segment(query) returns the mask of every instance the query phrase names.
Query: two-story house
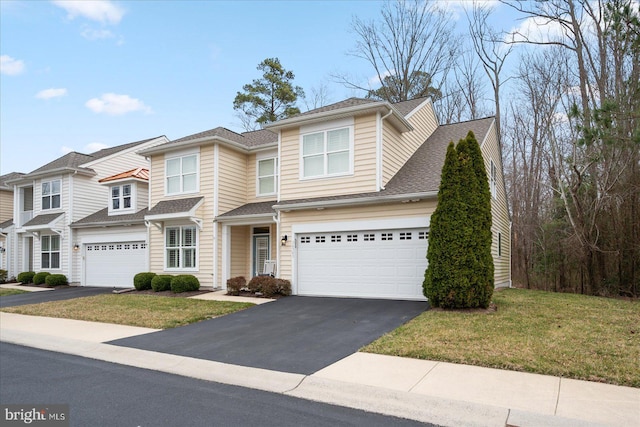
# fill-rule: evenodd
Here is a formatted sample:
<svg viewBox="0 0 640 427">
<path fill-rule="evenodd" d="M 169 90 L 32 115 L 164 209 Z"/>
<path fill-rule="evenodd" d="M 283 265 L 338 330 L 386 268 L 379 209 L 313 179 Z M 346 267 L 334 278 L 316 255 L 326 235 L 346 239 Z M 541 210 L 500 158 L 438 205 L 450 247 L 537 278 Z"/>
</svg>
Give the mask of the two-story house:
<svg viewBox="0 0 640 427">
<path fill-rule="evenodd" d="M 105 210 L 110 214 L 129 214 L 134 210 L 139 211 L 148 206 L 146 182 L 141 186 L 126 180 L 139 178 L 132 175 L 122 180 L 114 178 L 126 172 L 148 167 L 148 160 L 135 152 L 139 150 L 169 141 L 162 136 L 104 149 L 90 154 L 71 152 L 31 172 L 8 181 L 14 190 L 13 222 L 11 256 L 8 261 L 10 275 L 14 276 L 23 271 L 42 271 L 65 274 L 71 283 L 87 285 L 85 264 L 88 242 L 94 243 L 95 236 L 88 237 L 82 226 L 76 228 L 71 225 L 99 211 Z M 112 265 L 110 286 L 131 286 L 133 275 L 125 281 L 118 281 L 117 269 Z M 103 236 L 101 242 L 113 242 L 113 238 L 107 238 Z M 105 180 L 115 179 L 113 185 L 105 184 Z M 121 227 L 128 227 L 128 223 L 122 223 Z M 115 205 L 116 198 L 121 205 Z"/>
<path fill-rule="evenodd" d="M 149 226 L 150 271 L 167 274 L 188 273 L 196 275 L 203 285 L 225 288 L 227 278 L 241 275 L 248 278 L 261 273 L 266 260 L 275 261 L 278 276 L 291 280 L 294 294 L 326 296 L 421 299 L 430 217 L 436 206 L 441 171 L 448 142 L 457 141 L 473 131 L 481 146 L 492 191 L 493 241 L 496 286 L 510 285 L 510 223 L 502 174 L 500 149 L 493 117 L 449 125 L 439 125 L 430 99 L 424 98 L 394 104 L 366 99 L 351 98 L 271 124 L 263 130 L 238 134 L 223 128 L 217 128 L 146 149 L 139 153 L 151 158 L 150 209 L 145 218 Z"/>
<path fill-rule="evenodd" d="M 17 172 L 14 172 L 0 176 L 0 270 L 8 270 L 8 260 L 10 257 L 11 245 L 12 247 L 13 216 L 14 188 L 6 182 L 19 178 L 24 174 Z"/>
</svg>

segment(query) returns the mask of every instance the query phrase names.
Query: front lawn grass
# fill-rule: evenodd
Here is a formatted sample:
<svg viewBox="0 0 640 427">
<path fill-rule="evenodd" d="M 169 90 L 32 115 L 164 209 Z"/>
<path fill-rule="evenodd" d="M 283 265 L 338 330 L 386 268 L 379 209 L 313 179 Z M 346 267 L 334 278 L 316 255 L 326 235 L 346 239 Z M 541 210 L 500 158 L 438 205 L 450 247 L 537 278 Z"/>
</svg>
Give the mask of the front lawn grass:
<svg viewBox="0 0 640 427">
<path fill-rule="evenodd" d="M 28 293 L 28 291 L 19 290 L 19 289 L 4 288 L 0 288 L 0 297 L 5 296 L 16 295 L 26 293 Z"/>
<path fill-rule="evenodd" d="M 496 312 L 470 312 L 431 310 L 423 313 L 408 323 L 375 341 L 361 350 L 366 352 L 458 363 L 550 375 L 636 387 L 640 387 L 640 302 L 518 289 L 506 289 L 494 293 L 493 300 L 497 306 Z"/>
<path fill-rule="evenodd" d="M 149 295 L 105 294 L 102 295 L 36 304 L 3 308 L 2 311 L 19 314 L 32 315 L 119 324 L 159 329 L 166 329 L 185 325 L 207 319 L 221 316 L 251 307 L 255 304 L 223 301 L 210 301 L 176 297 L 172 298 Z"/>
</svg>

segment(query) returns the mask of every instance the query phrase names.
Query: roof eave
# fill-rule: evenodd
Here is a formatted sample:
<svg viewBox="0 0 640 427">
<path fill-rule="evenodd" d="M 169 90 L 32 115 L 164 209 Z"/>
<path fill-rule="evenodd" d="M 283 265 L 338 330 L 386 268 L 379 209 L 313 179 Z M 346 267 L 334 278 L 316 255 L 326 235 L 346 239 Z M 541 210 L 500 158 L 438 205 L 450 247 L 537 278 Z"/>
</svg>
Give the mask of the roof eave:
<svg viewBox="0 0 640 427">
<path fill-rule="evenodd" d="M 87 223 L 74 223 L 69 226 L 74 229 L 84 228 L 107 227 L 117 226 L 136 225 L 144 225 L 144 219 L 138 219 L 134 220 L 109 221 L 103 221 Z"/>
<path fill-rule="evenodd" d="M 43 177 L 49 175 L 56 175 L 62 173 L 68 173 L 79 174 L 87 176 L 95 176 L 97 172 L 84 168 L 62 167 L 43 171 L 26 174 L 19 178 L 7 181 L 5 182 L 9 183 L 18 184 L 22 182 L 27 182 L 31 180 Z"/>
<path fill-rule="evenodd" d="M 417 201 L 437 197 L 438 191 L 432 191 L 428 192 L 410 193 L 383 196 L 358 197 L 335 200 L 328 200 L 286 204 L 277 204 L 272 207 L 277 211 L 298 210 L 318 208 L 330 208 L 360 205 L 371 205 L 373 204 L 399 202 L 397 201 L 408 202 Z"/>
<path fill-rule="evenodd" d="M 243 223 L 248 221 L 249 223 L 254 222 L 258 220 L 267 220 L 275 222 L 274 218 L 275 212 L 270 213 L 252 214 L 243 215 L 231 216 L 220 216 L 213 219 L 218 222 L 230 223 L 235 222 L 241 222 Z"/>
<path fill-rule="evenodd" d="M 246 153 L 260 150 L 268 148 L 277 147 L 277 141 L 274 142 L 253 147 L 249 147 L 234 141 L 218 136 L 209 136 L 176 143 L 171 143 L 161 146 L 153 147 L 137 152 L 139 154 L 144 156 L 163 153 L 180 149 L 204 145 L 219 143 Z"/>
</svg>

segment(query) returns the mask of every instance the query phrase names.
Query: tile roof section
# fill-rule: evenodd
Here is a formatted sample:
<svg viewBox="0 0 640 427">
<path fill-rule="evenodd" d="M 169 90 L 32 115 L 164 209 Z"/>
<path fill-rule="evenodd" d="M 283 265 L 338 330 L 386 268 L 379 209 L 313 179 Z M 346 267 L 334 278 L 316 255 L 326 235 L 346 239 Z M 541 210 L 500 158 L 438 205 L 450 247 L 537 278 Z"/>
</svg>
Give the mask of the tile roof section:
<svg viewBox="0 0 640 427">
<path fill-rule="evenodd" d="M 148 181 L 149 179 L 149 170 L 145 168 L 137 168 L 125 172 L 108 177 L 99 180 L 98 182 L 100 183 L 114 181 L 129 178 L 134 178 L 143 180 Z"/>
<path fill-rule="evenodd" d="M 5 221 L 1 223 L 0 224 L 0 230 L 8 228 L 12 226 L 13 226 L 13 219 L 10 219 Z"/>
<path fill-rule="evenodd" d="M 185 213 L 191 211 L 200 201 L 204 199 L 203 195 L 198 197 L 196 197 L 181 199 L 167 200 L 161 201 L 148 211 L 146 215 L 150 216 L 159 215 L 173 214 L 178 213 Z"/>
<path fill-rule="evenodd" d="M 252 203 L 246 204 L 218 216 L 218 218 L 229 218 L 246 216 L 259 215 L 264 215 L 269 214 L 274 215 L 277 213 L 273 210 L 272 206 L 276 204 L 276 201 L 268 201 L 266 202 L 262 202 Z"/>
<path fill-rule="evenodd" d="M 85 170 L 92 173 L 92 169 L 86 168 L 81 168 L 82 165 L 137 146 L 158 138 L 158 137 L 152 138 L 103 149 L 90 154 L 84 154 L 76 152 L 71 152 L 39 168 L 32 171 L 27 175 L 37 174 L 49 171 L 68 168 Z"/>
<path fill-rule="evenodd" d="M 122 223 L 130 224 L 131 223 L 143 223 L 145 215 L 148 213 L 148 209 L 145 208 L 133 214 L 115 215 L 108 215 L 108 208 L 105 208 L 97 212 L 79 220 L 71 224 L 71 227 L 86 226 L 95 226 L 116 225 Z"/>
<path fill-rule="evenodd" d="M 49 224 L 65 213 L 58 213 L 38 215 L 23 225 L 25 227 L 29 227 L 45 225 Z"/>
<path fill-rule="evenodd" d="M 16 172 L 13 172 L 0 176 L 0 189 L 4 190 L 8 190 L 12 191 L 13 190 L 13 186 L 12 185 L 8 185 L 7 182 L 13 180 L 21 178 L 24 174 L 25 173 Z"/>
</svg>

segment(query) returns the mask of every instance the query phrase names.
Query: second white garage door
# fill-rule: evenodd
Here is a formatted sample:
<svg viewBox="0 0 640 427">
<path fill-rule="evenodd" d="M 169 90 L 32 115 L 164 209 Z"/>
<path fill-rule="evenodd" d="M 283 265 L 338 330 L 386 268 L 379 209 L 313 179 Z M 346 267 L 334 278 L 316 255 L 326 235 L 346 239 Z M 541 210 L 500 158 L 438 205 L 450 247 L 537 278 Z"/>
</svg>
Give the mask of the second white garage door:
<svg viewBox="0 0 640 427">
<path fill-rule="evenodd" d="M 142 241 L 134 241 L 130 242 L 104 243 L 94 243 L 85 245 L 85 286 L 113 287 L 133 287 L 133 278 L 135 274 L 146 271 L 147 259 L 147 244 Z"/>
<path fill-rule="evenodd" d="M 297 236 L 297 290 L 299 295 L 401 299 L 423 299 L 422 284 L 427 263 L 426 257 L 428 233 L 427 229 L 392 229 L 388 230 L 355 231 L 351 232 L 301 234 Z"/>
</svg>

